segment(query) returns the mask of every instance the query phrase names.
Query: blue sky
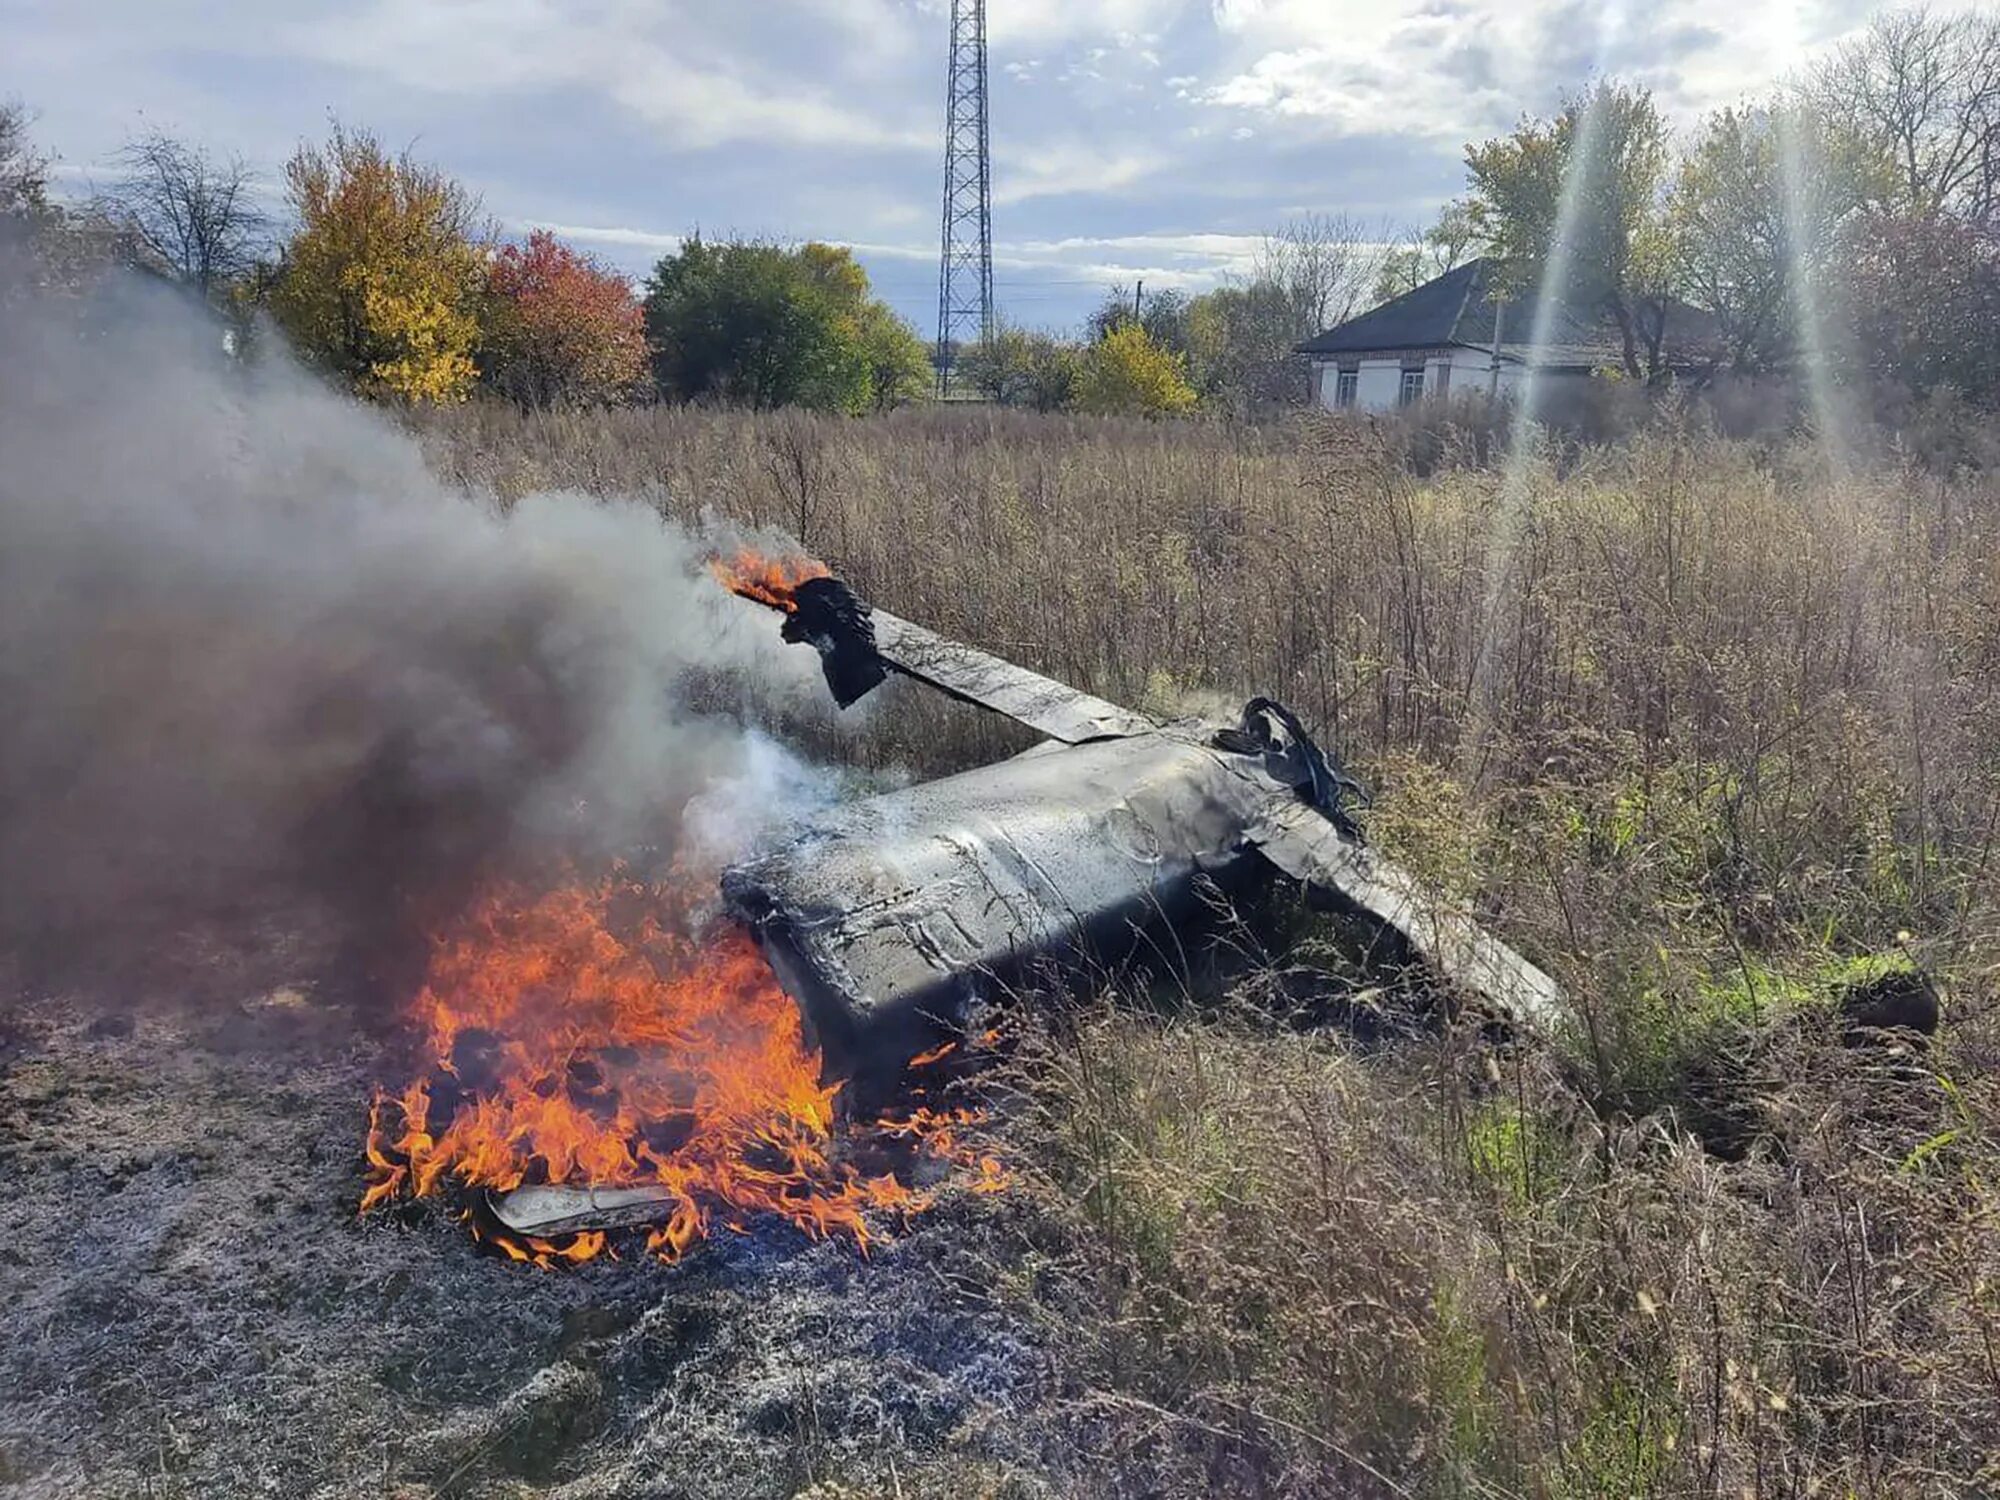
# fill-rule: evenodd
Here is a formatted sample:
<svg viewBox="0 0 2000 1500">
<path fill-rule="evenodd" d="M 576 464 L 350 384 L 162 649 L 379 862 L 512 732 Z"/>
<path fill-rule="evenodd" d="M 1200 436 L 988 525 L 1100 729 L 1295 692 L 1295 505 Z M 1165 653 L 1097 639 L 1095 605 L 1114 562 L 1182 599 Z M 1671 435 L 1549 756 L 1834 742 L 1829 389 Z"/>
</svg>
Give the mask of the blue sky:
<svg viewBox="0 0 2000 1500">
<path fill-rule="evenodd" d="M 946 0 L 205 0 L 0 0 L 0 95 L 17 94 L 39 115 L 37 138 L 60 158 L 58 183 L 72 192 L 110 175 L 109 157 L 132 132 L 156 126 L 246 158 L 269 183 L 299 139 L 323 134 L 330 114 L 428 158 L 466 181 L 504 231 L 546 224 L 636 277 L 689 229 L 852 243 L 881 291 L 928 336 L 934 322 Z M 1147 0 L 990 0 L 997 297 L 1005 317 L 1035 327 L 1077 324 L 1111 281 L 1200 290 L 1245 269 L 1260 236 L 1299 212 L 1346 213 L 1373 227 L 1420 223 L 1460 188 L 1463 144 L 1498 132 L 1599 71 L 1647 83 L 1677 122 L 1758 91 L 1862 23 L 1870 7 L 1852 0 Z"/>
</svg>

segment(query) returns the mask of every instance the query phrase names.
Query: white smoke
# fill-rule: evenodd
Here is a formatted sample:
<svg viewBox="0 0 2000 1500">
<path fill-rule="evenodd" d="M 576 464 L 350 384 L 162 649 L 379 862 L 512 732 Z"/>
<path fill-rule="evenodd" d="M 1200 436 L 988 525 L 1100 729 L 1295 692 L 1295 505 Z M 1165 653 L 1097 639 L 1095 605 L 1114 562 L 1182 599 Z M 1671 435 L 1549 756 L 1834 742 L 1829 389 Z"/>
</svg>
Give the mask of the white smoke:
<svg viewBox="0 0 2000 1500">
<path fill-rule="evenodd" d="M 769 741 L 747 737 L 740 710 L 755 695 L 823 699 L 812 653 L 782 647 L 770 617 L 726 594 L 706 572 L 707 546 L 642 505 L 538 494 L 511 509 L 443 488 L 390 419 L 333 393 L 274 356 L 248 368 L 223 357 L 219 328 L 176 298 L 128 285 L 79 302 L 0 297 L 0 374 L 0 926 L 42 935 L 126 929 L 150 915 L 304 886 L 373 921 L 524 860 L 672 851 L 690 801 L 713 789 L 765 811 L 817 798 L 816 778 Z M 723 806 L 710 795 L 700 824 L 713 838 Z"/>
</svg>

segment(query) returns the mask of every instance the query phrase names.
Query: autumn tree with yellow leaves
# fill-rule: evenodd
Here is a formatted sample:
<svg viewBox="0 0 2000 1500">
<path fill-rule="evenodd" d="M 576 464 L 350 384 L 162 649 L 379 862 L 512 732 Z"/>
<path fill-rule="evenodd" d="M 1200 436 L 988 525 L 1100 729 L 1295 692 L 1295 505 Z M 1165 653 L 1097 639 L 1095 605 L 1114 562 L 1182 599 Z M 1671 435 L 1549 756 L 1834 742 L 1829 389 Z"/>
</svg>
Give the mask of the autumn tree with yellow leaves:
<svg viewBox="0 0 2000 1500">
<path fill-rule="evenodd" d="M 364 393 L 421 403 L 463 400 L 473 385 L 485 260 L 477 242 L 477 203 L 451 178 L 404 155 L 390 156 L 370 134 L 337 128 L 324 146 L 302 146 L 285 167 L 289 200 L 297 218 L 272 299 L 273 312 L 301 352 Z"/>
<path fill-rule="evenodd" d="M 1084 356 L 1074 398 L 1077 410 L 1098 415 L 1178 415 L 1194 409 L 1199 397 L 1187 379 L 1185 358 L 1157 343 L 1140 322 L 1127 321 L 1107 331 Z"/>
</svg>

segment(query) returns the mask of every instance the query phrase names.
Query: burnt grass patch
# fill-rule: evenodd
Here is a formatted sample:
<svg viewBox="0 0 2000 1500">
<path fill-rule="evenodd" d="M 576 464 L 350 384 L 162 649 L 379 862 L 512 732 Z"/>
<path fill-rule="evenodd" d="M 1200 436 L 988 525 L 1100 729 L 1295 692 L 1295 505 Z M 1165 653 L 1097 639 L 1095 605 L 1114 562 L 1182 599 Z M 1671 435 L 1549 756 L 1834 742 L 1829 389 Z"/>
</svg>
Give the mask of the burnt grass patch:
<svg viewBox="0 0 2000 1500">
<path fill-rule="evenodd" d="M 391 1494 L 788 1495 L 822 1480 L 889 1472 L 921 1487 L 927 1462 L 1033 1470 L 1049 1376 L 1030 1329 L 975 1294 L 983 1257 L 1003 1253 L 1008 1213 L 982 1204 L 950 1204 L 861 1255 L 849 1242 L 814 1243 L 782 1224 L 721 1234 L 674 1267 L 638 1257 L 551 1272 L 515 1265 L 479 1247 L 445 1209 L 427 1202 L 359 1219 L 366 1098 L 395 1047 L 355 1029 L 334 982 L 314 983 L 310 944 L 295 943 L 277 960 L 211 964 L 191 983 L 201 1005 L 132 1007 L 128 995 L 75 990 L 19 997 L 8 1015 L 9 1052 L 0 1061 L 0 1152 L 11 1181 L 0 1216 L 0 1482 L 47 1495 L 304 1495 Z"/>
</svg>

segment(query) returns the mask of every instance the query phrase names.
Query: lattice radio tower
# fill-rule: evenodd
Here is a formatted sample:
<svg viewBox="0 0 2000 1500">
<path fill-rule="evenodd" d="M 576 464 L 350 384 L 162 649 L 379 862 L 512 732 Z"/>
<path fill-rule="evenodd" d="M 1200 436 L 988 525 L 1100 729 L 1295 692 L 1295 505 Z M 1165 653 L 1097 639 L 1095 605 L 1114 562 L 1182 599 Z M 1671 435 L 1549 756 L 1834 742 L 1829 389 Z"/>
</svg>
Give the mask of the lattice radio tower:
<svg viewBox="0 0 2000 1500">
<path fill-rule="evenodd" d="M 986 0 L 952 0 L 950 60 L 948 69 L 938 331 L 935 359 L 940 396 L 949 393 L 951 369 L 956 353 L 990 336 L 993 324 Z"/>
</svg>

